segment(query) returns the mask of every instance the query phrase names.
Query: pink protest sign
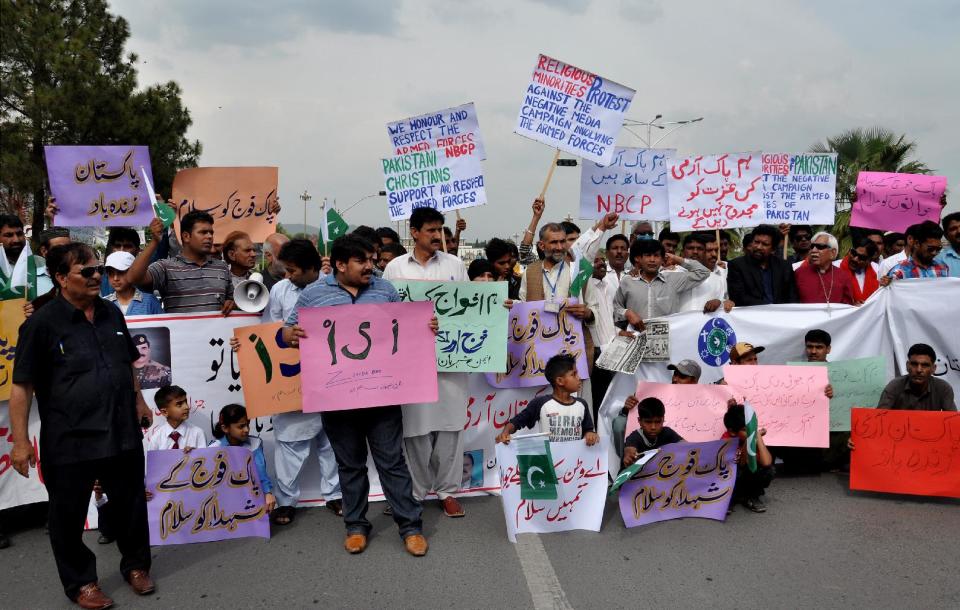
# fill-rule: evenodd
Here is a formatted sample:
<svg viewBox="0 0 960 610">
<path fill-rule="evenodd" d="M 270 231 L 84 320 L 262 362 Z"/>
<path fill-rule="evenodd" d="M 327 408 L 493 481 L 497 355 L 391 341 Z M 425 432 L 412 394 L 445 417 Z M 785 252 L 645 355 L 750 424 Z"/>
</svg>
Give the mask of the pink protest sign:
<svg viewBox="0 0 960 610">
<path fill-rule="evenodd" d="M 761 153 L 730 153 L 719 155 L 703 155 L 669 160 L 668 191 L 671 231 L 687 231 L 755 226 L 764 222 L 762 158 Z"/>
<path fill-rule="evenodd" d="M 939 223 L 942 208 L 940 201 L 946 189 L 947 179 L 943 176 L 860 171 L 858 175 L 856 190 L 858 200 L 853 204 L 850 225 L 854 226 L 903 232 L 910 226 L 928 220 Z"/>
<path fill-rule="evenodd" d="M 829 434 L 830 424 L 829 401 L 824 393 L 829 382 L 827 367 L 744 365 L 725 365 L 723 369 L 724 377 L 732 392 L 735 400 L 748 400 L 757 413 L 760 428 L 766 428 L 765 443 L 770 446 L 818 447 L 825 448 L 829 446 Z"/>
<path fill-rule="evenodd" d="M 659 398 L 665 405 L 664 425 L 671 428 L 687 441 L 694 442 L 705 442 L 719 439 L 725 431 L 722 420 L 727 408 L 729 399 L 733 397 L 733 392 L 728 385 L 669 384 L 640 381 L 637 385 L 636 397 L 640 400 L 649 397 Z M 639 427 L 636 407 L 628 414 L 626 430 L 627 435 Z"/>
<path fill-rule="evenodd" d="M 438 400 L 435 337 L 428 325 L 434 314 L 433 302 L 419 302 L 345 305 L 299 309 L 299 323 L 308 336 L 300 340 L 301 374 L 304 412 L 332 411 L 412 403 L 429 403 Z"/>
</svg>

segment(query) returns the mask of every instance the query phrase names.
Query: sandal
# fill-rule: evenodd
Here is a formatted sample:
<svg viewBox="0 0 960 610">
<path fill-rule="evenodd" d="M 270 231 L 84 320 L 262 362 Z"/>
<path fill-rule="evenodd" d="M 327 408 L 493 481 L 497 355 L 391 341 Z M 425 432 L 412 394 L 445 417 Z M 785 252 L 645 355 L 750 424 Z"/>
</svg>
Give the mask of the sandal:
<svg viewBox="0 0 960 610">
<path fill-rule="evenodd" d="M 290 506 L 282 506 L 277 508 L 273 511 L 272 520 L 274 524 L 284 526 L 282 525 L 287 525 L 293 522 L 295 515 L 294 508 Z"/>
<path fill-rule="evenodd" d="M 343 517 L 343 511 L 342 502 L 339 498 L 325 502 L 325 507 L 339 517 Z"/>
</svg>

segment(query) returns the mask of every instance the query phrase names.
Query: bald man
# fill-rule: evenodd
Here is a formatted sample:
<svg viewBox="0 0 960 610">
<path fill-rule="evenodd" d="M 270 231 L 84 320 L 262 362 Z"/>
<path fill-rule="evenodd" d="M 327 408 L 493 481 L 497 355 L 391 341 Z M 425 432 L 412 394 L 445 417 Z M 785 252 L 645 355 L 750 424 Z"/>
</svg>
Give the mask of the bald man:
<svg viewBox="0 0 960 610">
<path fill-rule="evenodd" d="M 263 272 L 263 281 L 268 290 L 285 277 L 285 269 L 283 265 L 277 257 L 282 246 L 291 240 L 286 235 L 279 233 L 273 233 L 266 238 L 264 242 L 263 249 L 264 258 L 266 263 Z"/>
</svg>

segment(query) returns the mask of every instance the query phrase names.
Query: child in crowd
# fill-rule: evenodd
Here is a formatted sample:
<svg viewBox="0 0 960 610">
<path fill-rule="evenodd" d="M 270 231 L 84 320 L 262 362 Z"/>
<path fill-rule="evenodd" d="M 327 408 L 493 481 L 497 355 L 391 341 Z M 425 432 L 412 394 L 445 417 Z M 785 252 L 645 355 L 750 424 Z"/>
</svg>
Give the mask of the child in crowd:
<svg viewBox="0 0 960 610">
<path fill-rule="evenodd" d="M 495 270 L 492 264 L 485 259 L 476 259 L 470 263 L 467 271 L 470 281 L 479 281 L 484 282 L 495 281 Z"/>
<path fill-rule="evenodd" d="M 568 354 L 558 354 L 548 360 L 544 373 L 553 390 L 551 395 L 538 397 L 528 403 L 525 409 L 519 413 L 506 424 L 503 430 L 496 438 L 496 442 L 509 443 L 512 434 L 517 430 L 523 428 L 532 428 L 539 423 L 540 433 L 547 433 L 551 442 L 569 441 L 584 439 L 588 446 L 594 445 L 598 439 L 587 403 L 582 398 L 571 396 L 581 390 L 581 381 L 578 374 L 574 357 Z"/>
<path fill-rule="evenodd" d="M 187 421 L 190 414 L 190 408 L 188 396 L 184 389 L 175 385 L 166 385 L 159 388 L 154 397 L 155 404 L 165 419 L 163 423 L 152 430 L 145 442 L 145 451 L 179 449 L 187 450 L 200 447 L 204 447 L 208 444 L 203 430 Z"/>
<path fill-rule="evenodd" d="M 669 427 L 664 427 L 665 406 L 660 400 L 654 397 L 647 397 L 640 401 L 636 407 L 639 424 L 639 428 L 626 437 L 623 459 L 623 463 L 625 467 L 633 464 L 642 452 L 676 442 L 683 442 L 683 438 Z"/>
<path fill-rule="evenodd" d="M 767 510 L 761 497 L 774 478 L 773 457 L 763 441 L 763 436 L 767 430 L 761 428 L 756 436 L 756 456 L 757 468 L 756 472 L 751 472 L 748 466 L 748 457 L 746 447 L 747 436 L 744 405 L 734 403 L 729 406 L 723 420 L 726 431 L 721 438 L 739 438 L 739 448 L 737 454 L 738 469 L 732 502 L 740 502 L 751 511 L 757 513 L 762 513 Z"/>
<path fill-rule="evenodd" d="M 209 446 L 238 446 L 245 447 L 251 451 L 260 481 L 261 487 L 265 494 L 265 501 L 268 513 L 276 507 L 276 497 L 272 494 L 273 484 L 268 475 L 260 437 L 249 435 L 250 423 L 244 406 L 236 404 L 229 404 L 221 409 L 218 421 L 213 424 L 212 432 L 215 439 Z"/>
</svg>

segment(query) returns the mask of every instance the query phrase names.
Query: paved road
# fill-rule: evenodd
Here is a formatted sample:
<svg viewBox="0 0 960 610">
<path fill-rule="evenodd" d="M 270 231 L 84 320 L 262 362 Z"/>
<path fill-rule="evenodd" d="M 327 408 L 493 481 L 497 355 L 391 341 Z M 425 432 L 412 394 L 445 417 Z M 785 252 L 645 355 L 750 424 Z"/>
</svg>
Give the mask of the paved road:
<svg viewBox="0 0 960 610">
<path fill-rule="evenodd" d="M 119 559 L 115 546 L 96 546 L 96 532 L 85 535 L 99 557 L 102 587 L 123 607 L 162 608 L 348 607 L 353 608 L 483 608 L 540 607 L 606 608 L 649 607 L 672 608 L 960 608 L 960 502 L 848 492 L 844 476 L 827 475 L 817 478 L 778 479 L 767 494 L 769 513 L 757 516 L 740 507 L 725 523 L 691 519 L 625 530 L 614 503 L 608 503 L 602 533 L 577 532 L 523 537 L 517 546 L 507 542 L 499 497 L 465 499 L 466 519 L 445 519 L 435 502 L 425 509 L 425 524 L 432 548 L 425 559 L 407 557 L 390 519 L 379 514 L 382 504 L 373 505 L 375 532 L 368 550 L 358 557 L 342 552 L 343 526 L 326 509 L 301 510 L 291 528 L 276 528 L 272 541 L 253 539 L 155 549 L 154 572 L 159 588 L 154 597 L 136 598 L 121 581 L 116 569 Z M 0 553 L 0 608 L 72 608 L 62 595 L 48 543 L 42 528 L 15 533 L 14 546 Z M 562 589 L 550 585 L 556 578 Z"/>
</svg>

